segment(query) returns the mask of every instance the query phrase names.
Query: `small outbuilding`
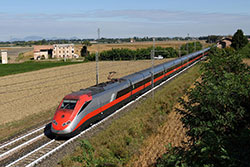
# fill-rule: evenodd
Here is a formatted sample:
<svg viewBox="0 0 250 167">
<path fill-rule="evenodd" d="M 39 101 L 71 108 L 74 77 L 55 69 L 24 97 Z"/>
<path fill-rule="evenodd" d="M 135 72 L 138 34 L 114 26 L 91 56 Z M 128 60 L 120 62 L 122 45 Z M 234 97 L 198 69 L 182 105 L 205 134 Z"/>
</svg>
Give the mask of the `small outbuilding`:
<svg viewBox="0 0 250 167">
<path fill-rule="evenodd" d="M 54 48 L 53 45 L 37 45 L 35 46 L 34 47 L 34 60 L 47 59 L 50 57 L 52 57 L 53 49 Z"/>
<path fill-rule="evenodd" d="M 1 50 L 1 58 L 2 64 L 8 64 L 8 57 L 7 50 Z"/>
<path fill-rule="evenodd" d="M 231 46 L 232 42 L 232 38 L 230 37 L 226 37 L 222 38 L 217 44 L 217 47 L 220 48 L 227 48 Z"/>
</svg>

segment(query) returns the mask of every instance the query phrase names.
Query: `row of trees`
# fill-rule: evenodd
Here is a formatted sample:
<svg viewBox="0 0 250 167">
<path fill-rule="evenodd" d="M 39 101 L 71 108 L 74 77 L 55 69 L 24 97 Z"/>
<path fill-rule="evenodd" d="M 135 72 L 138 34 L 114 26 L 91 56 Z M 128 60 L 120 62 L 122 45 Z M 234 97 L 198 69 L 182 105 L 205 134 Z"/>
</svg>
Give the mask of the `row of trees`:
<svg viewBox="0 0 250 167">
<path fill-rule="evenodd" d="M 100 59 L 103 60 L 137 60 L 150 59 L 151 57 L 151 50 L 154 48 L 150 47 L 149 48 L 143 49 L 132 50 L 130 49 L 114 49 L 107 51 L 103 51 L 100 55 Z M 176 57 L 178 56 L 178 52 L 172 48 L 168 48 L 156 47 L 155 50 L 155 56 L 161 55 L 165 58 Z"/>
<path fill-rule="evenodd" d="M 168 152 L 160 159 L 158 160 L 157 167 L 168 166 L 188 166 L 192 167 L 199 166 L 249 166 L 250 162 L 250 147 L 249 143 L 250 139 L 250 104 L 250 67 L 243 63 L 241 58 L 236 51 L 232 49 L 220 50 L 214 48 L 209 55 L 209 61 L 203 64 L 202 69 L 203 73 L 201 77 L 202 81 L 196 83 L 194 88 L 187 92 L 188 100 L 181 99 L 182 110 L 178 109 L 177 111 L 183 116 L 181 120 L 187 131 L 186 135 L 190 138 L 185 147 L 178 147 L 170 148 Z"/>
<path fill-rule="evenodd" d="M 143 48 L 134 50 L 124 48 L 122 49 L 114 49 L 106 51 L 101 52 L 99 58 L 101 60 L 114 60 L 112 61 L 119 60 L 137 60 L 150 59 L 151 57 L 151 51 L 154 49 L 151 47 L 147 48 Z M 175 49 L 171 47 L 166 48 L 160 47 L 156 47 L 155 50 L 155 56 L 159 56 L 160 55 L 164 58 L 171 58 L 185 55 L 202 49 L 202 44 L 199 42 L 191 42 L 193 43 L 188 43 L 181 46 L 180 51 Z M 89 54 L 86 50 L 86 45 L 84 45 L 82 49 L 82 53 L 86 53 L 81 55 L 83 56 L 86 55 L 85 58 L 86 61 L 94 61 L 95 59 L 95 54 Z"/>
<path fill-rule="evenodd" d="M 87 39 L 83 40 L 79 39 L 60 39 L 50 40 L 42 39 L 44 40 L 30 41 L 22 41 L 6 42 L 0 42 L 0 45 L 11 45 L 9 44 L 16 46 L 26 46 L 41 45 L 45 45 L 62 44 L 72 44 L 70 43 L 77 44 L 81 44 L 86 41 L 93 40 L 95 39 Z"/>
<path fill-rule="evenodd" d="M 0 45 L 10 45 L 10 44 L 18 46 L 26 46 L 39 45 L 58 44 L 65 44 L 69 43 L 80 44 L 86 41 L 96 41 L 99 43 L 117 43 L 130 42 L 131 40 L 131 39 L 137 42 L 153 41 L 153 37 L 134 37 L 132 38 L 101 38 L 97 40 L 95 39 L 72 39 L 48 39 L 36 40 L 24 41 L 20 40 L 9 42 L 11 41 L 1 42 L 0 40 Z M 178 40 L 179 41 L 186 40 L 201 39 L 201 40 L 205 39 L 205 40 L 209 37 L 201 37 L 197 38 L 189 37 L 172 37 L 174 38 L 168 37 L 158 37 L 154 39 L 157 41 L 158 41 Z"/>
<path fill-rule="evenodd" d="M 202 49 L 202 44 L 199 42 L 191 42 L 193 43 L 188 43 L 181 45 L 181 49 L 180 47 L 181 52 L 181 56 L 191 53 L 192 53 L 194 52 Z"/>
</svg>

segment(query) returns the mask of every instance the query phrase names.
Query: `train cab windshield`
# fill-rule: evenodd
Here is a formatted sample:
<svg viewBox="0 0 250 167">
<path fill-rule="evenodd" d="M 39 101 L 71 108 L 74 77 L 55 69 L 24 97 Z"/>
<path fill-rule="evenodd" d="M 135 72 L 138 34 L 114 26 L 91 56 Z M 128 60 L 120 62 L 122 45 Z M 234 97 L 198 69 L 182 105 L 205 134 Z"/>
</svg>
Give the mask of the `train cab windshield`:
<svg viewBox="0 0 250 167">
<path fill-rule="evenodd" d="M 77 100 L 67 100 L 69 99 L 65 100 L 67 99 L 63 100 L 63 102 L 60 108 L 61 109 L 65 109 L 74 110 L 75 106 L 76 106 Z"/>
</svg>

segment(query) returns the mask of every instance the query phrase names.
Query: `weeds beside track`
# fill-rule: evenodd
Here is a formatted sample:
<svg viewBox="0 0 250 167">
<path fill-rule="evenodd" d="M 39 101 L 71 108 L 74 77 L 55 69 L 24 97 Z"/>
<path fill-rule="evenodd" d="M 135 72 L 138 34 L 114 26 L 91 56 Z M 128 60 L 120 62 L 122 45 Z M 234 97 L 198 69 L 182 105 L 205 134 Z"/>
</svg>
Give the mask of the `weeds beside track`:
<svg viewBox="0 0 250 167">
<path fill-rule="evenodd" d="M 185 91 L 200 75 L 199 70 L 199 66 L 195 66 L 184 74 L 178 77 L 164 86 L 160 90 L 155 93 L 155 99 L 150 98 L 145 100 L 140 104 L 136 106 L 136 108 L 129 112 L 123 117 L 115 121 L 105 130 L 101 132 L 97 135 L 89 139 L 91 145 L 95 149 L 91 153 L 96 156 L 87 163 L 95 163 L 104 165 L 107 164 L 111 164 L 121 166 L 127 165 L 132 157 L 139 154 L 139 150 L 142 145 L 144 140 L 149 136 L 156 132 L 157 128 L 167 121 L 167 115 L 172 111 L 173 107 L 178 101 L 179 97 L 183 95 Z M 81 147 L 77 148 L 75 152 L 71 156 L 67 156 L 60 164 L 62 166 L 76 166 L 79 164 L 78 160 L 80 160 L 84 154 L 83 153 L 84 145 Z M 72 157 L 75 157 L 75 161 L 72 160 Z"/>
</svg>

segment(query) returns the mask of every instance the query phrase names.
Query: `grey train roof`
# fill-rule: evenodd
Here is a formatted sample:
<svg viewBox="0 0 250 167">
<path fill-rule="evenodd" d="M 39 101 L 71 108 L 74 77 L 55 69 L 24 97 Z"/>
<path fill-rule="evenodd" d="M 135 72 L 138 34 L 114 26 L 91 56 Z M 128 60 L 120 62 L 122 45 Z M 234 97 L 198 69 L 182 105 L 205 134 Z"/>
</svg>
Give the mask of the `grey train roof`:
<svg viewBox="0 0 250 167">
<path fill-rule="evenodd" d="M 118 79 L 116 80 L 110 81 L 98 84 L 99 85 L 92 86 L 88 88 L 84 89 L 82 89 L 79 91 L 83 93 L 81 94 L 91 93 L 92 96 L 100 93 L 115 87 L 118 87 L 127 83 L 127 80 L 122 79 Z"/>
<path fill-rule="evenodd" d="M 128 75 L 116 80 L 111 81 L 99 84 L 85 89 L 81 89 L 81 90 L 77 92 L 73 92 L 72 95 L 79 95 L 91 93 L 93 95 L 98 94 L 105 91 L 115 87 L 124 87 L 124 86 L 129 84 L 130 80 L 131 81 L 133 85 L 135 82 L 139 82 L 145 78 L 150 76 L 151 74 L 151 68 L 147 68 L 147 69 Z M 174 60 L 154 66 L 154 74 L 155 74 L 166 69 L 174 66 L 177 64 L 181 63 L 181 62 L 189 59 L 210 49 L 211 48 L 207 48 L 200 51 L 195 52 Z"/>
<path fill-rule="evenodd" d="M 204 52 L 205 52 L 211 48 L 207 48 L 202 50 L 201 50 L 184 56 L 180 58 L 178 58 L 174 60 L 164 63 L 161 64 L 154 67 L 154 74 L 155 74 L 164 69 L 170 68 L 176 65 L 177 64 L 181 63 L 183 61 L 187 60 L 196 56 Z M 129 79 L 133 84 L 133 81 L 139 81 L 143 79 L 142 74 L 145 78 L 146 77 L 150 75 L 151 75 L 151 68 L 147 68 L 147 69 L 137 72 L 129 75 L 121 78 L 125 79 Z"/>
</svg>

